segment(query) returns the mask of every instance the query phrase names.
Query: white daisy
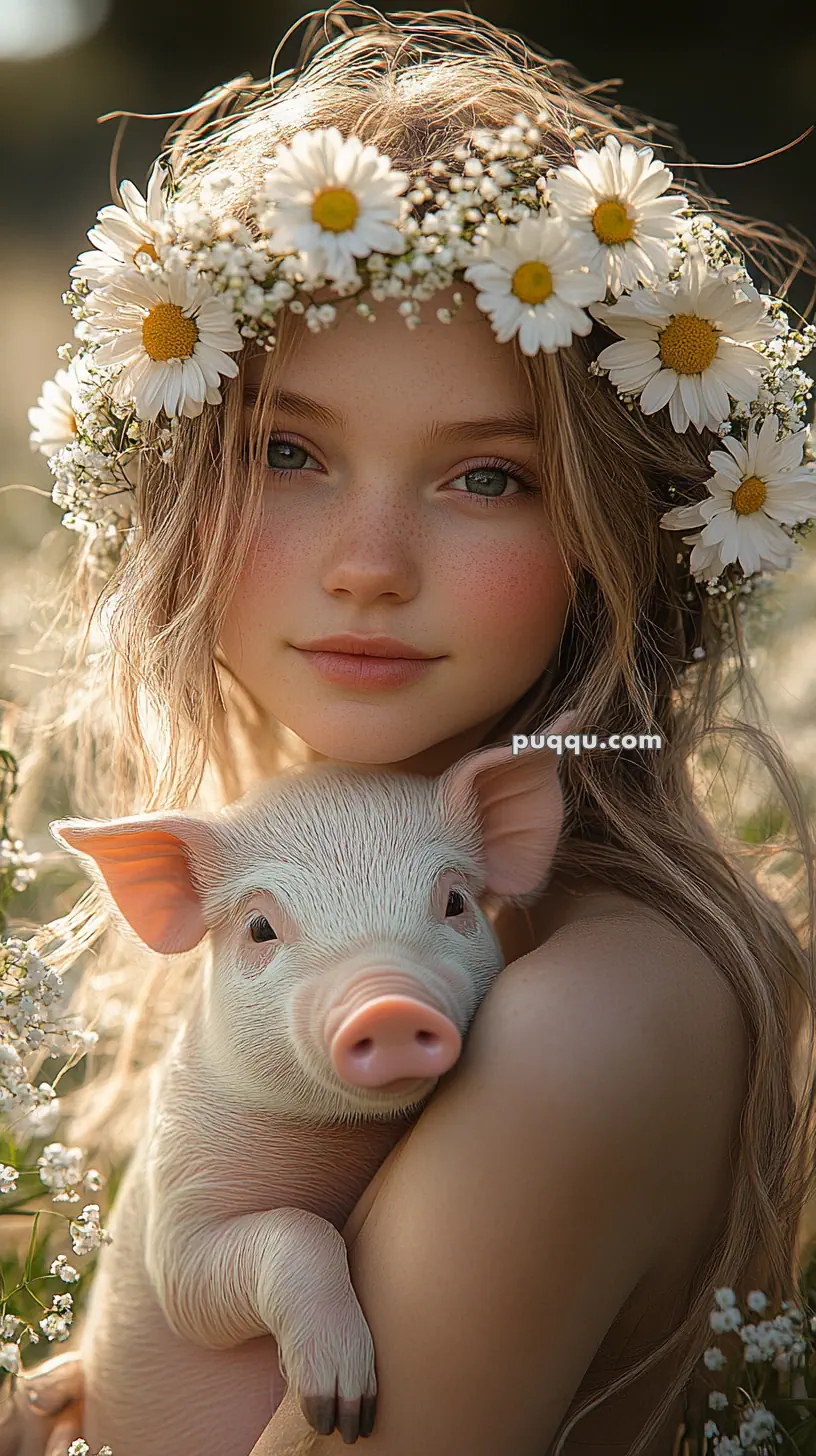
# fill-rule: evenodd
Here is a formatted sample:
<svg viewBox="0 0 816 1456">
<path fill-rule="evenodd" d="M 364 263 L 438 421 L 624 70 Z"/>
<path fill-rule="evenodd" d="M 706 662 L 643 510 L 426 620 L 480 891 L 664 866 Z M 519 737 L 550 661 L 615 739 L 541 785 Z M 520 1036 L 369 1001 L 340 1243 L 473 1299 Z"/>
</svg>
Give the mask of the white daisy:
<svg viewBox="0 0 816 1456">
<path fill-rule="evenodd" d="M 72 398 L 72 384 L 68 371 L 61 369 L 56 372 L 55 377 L 44 382 L 36 406 L 28 409 L 28 420 L 33 427 L 29 439 L 32 447 L 48 457 L 73 440 L 76 434 L 76 421 Z"/>
<path fill-rule="evenodd" d="M 648 415 L 668 404 L 672 424 L 676 432 L 683 433 L 691 421 L 700 432 L 705 427 L 715 430 L 730 417 L 730 398 L 750 402 L 758 395 L 762 375 L 770 366 L 754 346 L 777 335 L 778 327 L 766 314 L 756 290 L 731 276 L 732 269 L 710 270 L 702 251 L 692 247 L 679 280 L 651 290 L 639 290 L 612 305 L 594 304 L 591 313 L 625 340 L 603 349 L 597 360 L 621 393 L 640 395 L 640 408 Z"/>
<path fill-rule="evenodd" d="M 659 522 L 664 529 L 703 528 L 700 534 L 682 538 L 689 544 L 694 543 L 689 566 L 695 575 L 719 574 L 723 567 L 737 560 L 746 576 L 763 569 L 786 569 L 790 564 L 795 544 L 778 523 L 794 526 L 816 516 L 816 465 L 802 462 L 806 429 L 778 438 L 779 420 L 773 415 L 766 417 L 758 429 L 755 420 L 744 445 L 730 435 L 723 438 L 725 449 L 712 451 L 708 457 L 715 473 L 706 483 L 710 495 L 698 504 L 671 509 Z"/>
<path fill-rule="evenodd" d="M 277 252 L 299 252 L 307 276 L 321 275 L 332 280 L 349 279 L 356 272 L 354 260 L 375 251 L 394 254 L 403 252 L 407 243 L 397 227 L 404 205 L 398 200 L 410 182 L 409 174 L 391 169 L 389 158 L 354 135 L 344 140 L 337 127 L 299 131 L 288 145 L 279 143 L 259 201 L 270 205 L 259 213 L 259 223 Z"/>
<path fill-rule="evenodd" d="M 123 206 L 108 205 L 97 213 L 97 225 L 86 234 L 95 248 L 79 255 L 78 261 L 71 270 L 71 277 L 85 280 L 93 287 L 100 287 L 113 281 L 122 270 L 130 268 L 140 253 L 156 261 L 160 258 L 156 247 L 159 242 L 158 227 L 165 219 L 165 204 L 163 196 L 163 185 L 167 174 L 157 161 L 151 172 L 145 198 L 130 180 L 122 182 L 119 191 Z"/>
<path fill-rule="evenodd" d="M 575 165 L 561 165 L 548 189 L 555 211 L 591 244 L 590 265 L 603 271 L 606 284 L 616 297 L 640 283 L 652 285 L 667 277 L 670 271 L 668 248 L 678 232 L 677 214 L 689 204 L 685 195 L 661 196 L 672 183 L 673 173 L 655 158 L 651 147 L 637 149 L 629 143 L 622 145 L 616 136 L 608 136 L 601 150 L 576 150 Z"/>
<path fill-rule="evenodd" d="M 540 349 L 549 354 L 571 344 L 573 335 L 587 335 L 593 325 L 583 306 L 604 296 L 606 286 L 600 273 L 585 266 L 585 245 L 577 246 L 564 223 L 543 211 L 506 226 L 491 218 L 487 235 L 480 242 L 477 259 L 465 270 L 464 277 L 478 289 L 476 305 L 489 315 L 498 342 L 505 342 L 517 333 L 521 350 L 532 356 Z"/>
<path fill-rule="evenodd" d="M 158 276 L 146 277 L 134 269 L 110 286 L 89 296 L 94 331 L 102 343 L 93 356 L 98 363 L 122 366 L 114 386 L 114 399 L 132 399 L 138 418 L 154 421 L 162 407 L 168 416 L 182 414 L 190 418 L 200 414 L 204 403 L 220 404 L 220 376 L 235 377 L 239 365 L 227 356 L 243 346 L 230 303 L 213 295 L 210 285 L 182 268 L 173 268 Z"/>
<path fill-rule="evenodd" d="M 29 437 L 31 446 L 47 457 L 52 455 L 75 439 L 77 432 L 76 416 L 79 390 L 85 372 L 82 359 L 79 355 L 64 369 L 57 370 L 54 378 L 44 382 L 37 405 L 28 410 L 28 419 L 33 428 Z"/>
</svg>

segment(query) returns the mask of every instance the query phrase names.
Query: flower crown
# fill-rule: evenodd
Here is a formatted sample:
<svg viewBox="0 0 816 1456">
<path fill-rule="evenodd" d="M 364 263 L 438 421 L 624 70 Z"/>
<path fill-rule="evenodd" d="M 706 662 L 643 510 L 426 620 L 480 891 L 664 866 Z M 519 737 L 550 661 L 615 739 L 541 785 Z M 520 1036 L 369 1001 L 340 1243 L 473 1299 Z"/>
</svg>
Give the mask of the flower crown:
<svg viewBox="0 0 816 1456">
<path fill-rule="evenodd" d="M 421 176 L 397 171 L 376 147 L 332 128 L 302 130 L 276 150 L 246 221 L 230 213 L 242 180 L 228 171 L 206 174 L 196 200 L 181 199 L 168 171 L 156 162 L 144 198 L 130 181 L 120 184 L 121 206 L 104 206 L 74 269 L 70 303 L 79 344 L 58 351 L 68 366 L 44 385 L 38 407 L 29 411 L 32 445 L 48 456 L 64 526 L 88 534 L 108 565 L 134 536 L 133 490 L 151 461 L 171 459 L 180 416 L 194 417 L 221 401 L 220 380 L 238 374 L 235 356 L 248 339 L 270 351 L 280 310 L 301 314 L 314 332 L 332 327 L 338 308 L 311 296 L 325 287 L 340 300 L 366 290 L 375 302 L 394 297 L 409 329 L 419 325 L 422 303 L 461 278 L 470 283 L 500 343 L 515 337 L 526 356 L 565 348 L 599 322 L 619 336 L 588 367 L 592 374 L 607 375 L 628 408 L 650 416 L 666 409 L 675 432 L 706 428 L 720 435 L 723 448 L 712 451 L 705 499 L 668 510 L 659 524 L 686 532 L 690 571 L 714 595 L 733 596 L 788 565 L 816 515 L 816 468 L 806 446 L 805 413 L 813 382 L 798 365 L 816 342 L 814 326 L 793 329 L 779 299 L 759 296 L 733 239 L 706 214 L 695 214 L 683 194 L 669 191 L 674 177 L 647 146 L 637 148 L 609 134 L 599 149 L 576 149 L 574 163 L 554 168 L 540 150 L 545 112 L 532 122 L 523 112 L 502 130 L 473 129 L 451 165 L 436 159 Z M 437 308 L 436 317 L 448 323 L 463 299 L 454 291 L 452 309 Z M 363 319 L 376 318 L 369 301 L 352 305 Z"/>
</svg>

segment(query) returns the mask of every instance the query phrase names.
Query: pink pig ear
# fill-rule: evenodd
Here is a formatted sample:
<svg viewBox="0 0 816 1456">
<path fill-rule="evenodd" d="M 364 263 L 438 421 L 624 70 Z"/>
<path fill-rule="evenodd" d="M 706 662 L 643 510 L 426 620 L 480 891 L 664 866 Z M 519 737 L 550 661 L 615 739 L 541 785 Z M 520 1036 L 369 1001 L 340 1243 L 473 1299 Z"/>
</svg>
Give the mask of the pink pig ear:
<svg viewBox="0 0 816 1456">
<path fill-rule="evenodd" d="M 210 864 L 219 847 L 214 826 L 180 812 L 147 814 L 107 821 L 68 819 L 54 821 L 48 826 L 53 837 L 65 847 L 93 861 L 100 878 L 125 921 L 147 947 L 166 955 L 195 948 L 207 932 L 200 901 L 191 877 L 191 858 L 201 856 Z"/>
<path fill-rule="evenodd" d="M 523 749 L 514 756 L 511 743 L 474 751 L 447 770 L 439 779 L 440 789 L 452 812 L 471 812 L 475 803 L 482 826 L 482 839 L 486 864 L 486 889 L 492 894 L 523 900 L 544 888 L 565 817 L 563 797 L 557 773 L 558 755 L 550 749 Z M 569 733 L 575 724 L 574 714 L 564 713 L 541 735 Z"/>
</svg>

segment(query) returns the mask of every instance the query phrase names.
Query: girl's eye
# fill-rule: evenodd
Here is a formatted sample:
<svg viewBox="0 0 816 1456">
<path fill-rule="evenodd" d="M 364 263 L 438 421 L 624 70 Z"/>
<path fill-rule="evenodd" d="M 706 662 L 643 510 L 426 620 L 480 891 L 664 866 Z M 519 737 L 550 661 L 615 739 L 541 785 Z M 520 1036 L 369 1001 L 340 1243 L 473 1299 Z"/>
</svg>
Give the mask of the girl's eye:
<svg viewBox="0 0 816 1456">
<path fill-rule="evenodd" d="M 445 917 L 455 917 L 461 915 L 465 908 L 465 903 L 464 898 L 459 891 L 453 890 L 449 892 L 445 913 Z"/>
<path fill-rule="evenodd" d="M 454 480 L 466 482 L 465 489 L 456 489 L 455 493 L 468 496 L 483 505 L 502 504 L 509 501 L 534 496 L 540 497 L 540 490 L 533 477 L 519 467 L 512 471 L 502 460 L 492 460 L 469 469 Z M 302 445 L 281 435 L 271 436 L 267 445 L 266 466 L 282 475 L 300 473 L 307 469 L 320 469 L 319 464 Z M 516 489 L 509 493 L 506 488 L 508 481 L 515 481 Z"/>
<path fill-rule="evenodd" d="M 279 436 L 272 436 L 267 445 L 266 463 L 269 468 L 283 472 L 291 470 L 297 471 L 304 468 L 304 460 L 311 460 L 316 467 L 318 465 L 303 447 L 295 442 Z"/>
<path fill-rule="evenodd" d="M 540 491 L 532 478 L 518 468 L 514 472 L 500 461 L 492 461 L 469 469 L 454 480 L 466 482 L 466 488 L 455 492 L 474 498 L 485 504 L 497 503 L 526 496 L 540 495 Z M 508 480 L 514 480 L 518 489 L 508 494 L 505 487 Z"/>
<path fill-rule="evenodd" d="M 249 927 L 251 939 L 256 943 L 261 943 L 274 940 L 278 938 L 275 932 L 265 917 L 258 915 L 250 923 Z"/>
</svg>

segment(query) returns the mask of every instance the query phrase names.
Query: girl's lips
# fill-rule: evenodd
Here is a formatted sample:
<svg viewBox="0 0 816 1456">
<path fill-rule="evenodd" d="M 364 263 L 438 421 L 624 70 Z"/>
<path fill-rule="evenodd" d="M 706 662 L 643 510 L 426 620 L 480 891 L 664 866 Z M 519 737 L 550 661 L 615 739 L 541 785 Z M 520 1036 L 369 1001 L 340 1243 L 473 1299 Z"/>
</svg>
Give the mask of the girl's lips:
<svg viewBox="0 0 816 1456">
<path fill-rule="evenodd" d="M 295 648 L 324 680 L 340 685 L 367 688 L 395 687 L 421 677 L 438 658 L 413 659 L 379 657 L 354 653 L 335 652 Z"/>
</svg>

